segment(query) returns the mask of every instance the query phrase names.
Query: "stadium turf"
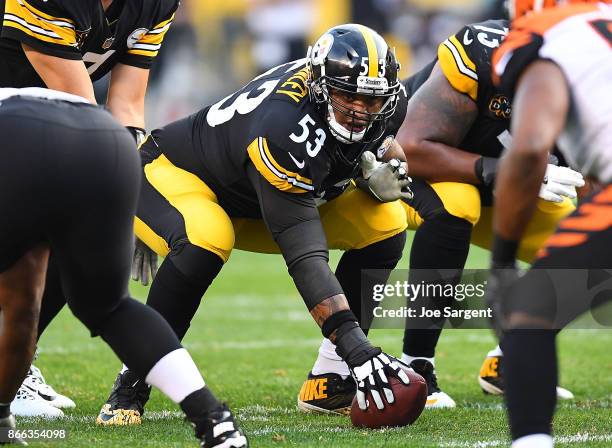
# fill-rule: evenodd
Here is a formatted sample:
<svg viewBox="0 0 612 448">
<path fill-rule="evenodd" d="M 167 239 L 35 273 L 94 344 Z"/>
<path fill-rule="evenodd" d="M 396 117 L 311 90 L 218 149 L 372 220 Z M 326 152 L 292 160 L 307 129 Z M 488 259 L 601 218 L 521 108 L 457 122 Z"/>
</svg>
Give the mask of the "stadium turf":
<svg viewBox="0 0 612 448">
<path fill-rule="evenodd" d="M 235 251 L 203 302 L 187 336 L 185 342 L 209 384 L 218 396 L 230 403 L 254 447 L 473 447 L 508 446 L 504 408 L 500 398 L 483 395 L 475 380 L 483 357 L 494 345 L 492 334 L 486 330 L 456 330 L 443 333 L 437 351 L 437 365 L 440 386 L 458 402 L 455 410 L 426 411 L 413 426 L 401 429 L 370 431 L 353 429 L 347 417 L 308 415 L 296 411 L 296 395 L 316 356 L 320 334 L 295 290 L 280 256 L 258 255 Z M 40 344 L 42 352 L 37 362 L 48 382 L 77 403 L 77 408 L 66 412 L 66 418 L 54 421 L 18 419 L 19 429 L 66 429 L 67 439 L 60 441 L 39 442 L 29 439 L 32 446 L 109 447 L 172 447 L 197 446 L 190 427 L 183 420 L 176 406 L 155 390 L 140 426 L 107 428 L 95 426 L 95 417 L 108 394 L 121 363 L 99 338 L 91 339 L 84 328 L 67 311 L 63 311 L 44 336 Z M 611 331 L 569 330 L 560 336 L 561 384 L 576 393 L 576 401 L 560 403 L 555 422 L 557 446 L 612 447 L 612 382 Z M 372 340 L 392 354 L 400 355 L 402 333 L 398 330 L 378 330 L 371 333 Z M 472 268 L 487 267 L 487 254 L 473 247 L 468 264 Z M 133 283 L 132 291 L 136 298 L 144 299 L 147 290 Z M 405 268 L 409 257 L 405 256 L 401 267 Z M 135 321 L 133 331 L 141 331 Z"/>
</svg>

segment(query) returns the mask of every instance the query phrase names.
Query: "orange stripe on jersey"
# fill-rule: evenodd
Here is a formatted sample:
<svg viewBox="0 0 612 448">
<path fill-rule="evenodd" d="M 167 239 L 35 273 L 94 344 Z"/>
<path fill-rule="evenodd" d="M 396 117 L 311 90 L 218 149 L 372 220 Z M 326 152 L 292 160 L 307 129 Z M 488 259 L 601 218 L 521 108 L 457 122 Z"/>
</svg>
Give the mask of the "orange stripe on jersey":
<svg viewBox="0 0 612 448">
<path fill-rule="evenodd" d="M 577 3 L 568 5 L 545 9 L 540 13 L 524 16 L 514 21 L 512 26 L 517 29 L 524 28 L 532 32 L 542 35 L 560 22 L 571 16 L 598 10 L 598 5 L 591 3 Z"/>
<path fill-rule="evenodd" d="M 593 201 L 593 202 L 598 203 L 612 203 L 612 186 L 609 186 L 602 191 L 594 196 Z"/>
<path fill-rule="evenodd" d="M 605 230 L 612 226 L 612 205 L 606 205 L 598 203 L 586 203 L 578 207 L 579 216 L 571 216 L 565 219 L 560 223 L 559 228 L 566 229 L 581 231 L 600 231 Z"/>
<path fill-rule="evenodd" d="M 539 13 L 529 14 L 515 20 L 512 24 L 512 29 L 506 38 L 494 53 L 492 58 L 493 76 L 493 80 L 494 84 L 498 85 L 500 81 L 499 77 L 501 69 L 498 68 L 499 63 L 510 57 L 513 52 L 520 48 L 529 44 L 532 40 L 532 35 L 535 34 L 542 36 L 550 29 L 562 21 L 571 16 L 598 10 L 597 4 L 581 3 L 546 9 Z"/>
<path fill-rule="evenodd" d="M 584 233 L 556 233 L 551 236 L 547 241 L 545 247 L 566 247 L 575 246 L 583 243 L 588 239 L 588 234 Z"/>
</svg>

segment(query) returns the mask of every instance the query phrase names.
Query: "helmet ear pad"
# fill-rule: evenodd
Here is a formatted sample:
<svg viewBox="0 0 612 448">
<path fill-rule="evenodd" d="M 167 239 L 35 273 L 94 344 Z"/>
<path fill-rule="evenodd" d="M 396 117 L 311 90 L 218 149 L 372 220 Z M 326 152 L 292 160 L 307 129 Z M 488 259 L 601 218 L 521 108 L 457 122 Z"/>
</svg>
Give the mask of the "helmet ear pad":
<svg viewBox="0 0 612 448">
<path fill-rule="evenodd" d="M 322 35 L 309 51 L 307 57 L 307 64 L 309 68 L 309 90 L 311 99 L 319 112 L 326 120 L 332 133 L 341 143 L 371 142 L 381 137 L 388 121 L 395 109 L 400 88 L 398 77 L 399 66 L 394 54 L 380 35 L 365 26 L 353 24 L 335 26 Z M 356 94 L 386 98 L 380 111 L 370 112 L 348 109 L 332 99 L 331 88 L 352 95 Z M 337 113 L 368 122 L 364 132 L 352 132 L 355 126 L 348 129 L 341 125 L 336 118 Z"/>
</svg>

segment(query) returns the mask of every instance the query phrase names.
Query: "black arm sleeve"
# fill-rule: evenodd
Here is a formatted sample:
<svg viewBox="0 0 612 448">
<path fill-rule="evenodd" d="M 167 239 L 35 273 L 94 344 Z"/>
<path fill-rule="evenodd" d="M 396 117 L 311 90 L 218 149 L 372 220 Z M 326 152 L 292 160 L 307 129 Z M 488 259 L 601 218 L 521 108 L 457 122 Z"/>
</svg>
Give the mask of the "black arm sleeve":
<svg viewBox="0 0 612 448">
<path fill-rule="evenodd" d="M 341 286 L 328 265 L 328 252 L 326 238 L 313 197 L 309 194 L 295 194 L 280 191 L 270 184 L 256 169 L 250 162 L 247 167 L 247 172 L 249 179 L 257 194 L 263 218 L 274 239 L 280 248 L 290 273 L 296 286 L 309 310 L 325 299 L 334 295 L 343 293 Z"/>
</svg>

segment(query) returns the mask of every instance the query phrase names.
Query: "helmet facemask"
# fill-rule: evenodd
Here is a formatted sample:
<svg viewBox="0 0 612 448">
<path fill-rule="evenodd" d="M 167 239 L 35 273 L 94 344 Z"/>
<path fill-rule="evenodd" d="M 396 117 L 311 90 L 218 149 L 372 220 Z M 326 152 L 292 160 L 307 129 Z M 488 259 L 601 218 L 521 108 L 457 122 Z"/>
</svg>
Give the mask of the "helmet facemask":
<svg viewBox="0 0 612 448">
<path fill-rule="evenodd" d="M 338 141 L 345 144 L 360 143 L 368 143 L 379 139 L 384 133 L 387 122 L 395 111 L 401 86 L 397 78 L 399 67 L 394 55 L 382 38 L 373 31 L 359 25 L 348 24 L 332 28 L 318 40 L 314 47 L 310 48 L 307 57 L 309 72 L 309 90 L 311 99 L 315 104 L 319 112 L 325 119 L 331 132 Z M 367 35 L 371 39 L 367 50 L 363 38 Z M 377 55 L 376 59 L 368 60 L 372 53 Z"/>
<path fill-rule="evenodd" d="M 365 143 L 377 140 L 384 132 L 388 120 L 393 114 L 396 107 L 399 88 L 391 89 L 387 88 L 375 90 L 357 88 L 323 76 L 314 82 L 313 91 L 316 92 L 315 100 L 325 107 L 324 113 L 330 130 L 339 141 L 348 144 L 359 142 Z M 360 101 L 366 104 L 364 108 L 355 109 L 351 107 L 352 98 L 360 96 Z M 374 106 L 374 111 L 370 112 L 371 107 Z"/>
</svg>

